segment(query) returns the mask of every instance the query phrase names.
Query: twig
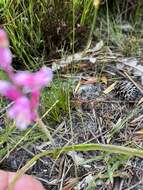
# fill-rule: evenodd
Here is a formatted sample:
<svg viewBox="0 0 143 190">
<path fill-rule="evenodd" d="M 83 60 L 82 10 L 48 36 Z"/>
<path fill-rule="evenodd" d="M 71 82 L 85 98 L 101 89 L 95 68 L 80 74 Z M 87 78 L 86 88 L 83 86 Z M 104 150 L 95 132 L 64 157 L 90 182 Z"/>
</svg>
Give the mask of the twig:
<svg viewBox="0 0 143 190">
<path fill-rule="evenodd" d="M 39 117 L 37 120 L 37 122 L 39 127 L 41 131 L 45 133 L 45 134 L 50 141 L 53 147 L 54 146 L 55 148 L 55 144 L 54 140 L 51 135 L 50 132 L 47 127 Z"/>
<path fill-rule="evenodd" d="M 143 94 L 143 90 L 131 77 L 127 74 L 129 73 L 124 72 L 127 77 L 138 89 L 138 91 L 139 89 L 142 94 Z"/>
</svg>

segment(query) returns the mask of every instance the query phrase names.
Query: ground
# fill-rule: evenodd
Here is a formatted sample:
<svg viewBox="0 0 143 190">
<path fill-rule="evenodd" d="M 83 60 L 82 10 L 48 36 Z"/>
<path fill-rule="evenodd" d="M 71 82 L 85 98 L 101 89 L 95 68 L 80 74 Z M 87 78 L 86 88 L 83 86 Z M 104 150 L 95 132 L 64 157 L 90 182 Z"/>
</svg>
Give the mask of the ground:
<svg viewBox="0 0 143 190">
<path fill-rule="evenodd" d="M 52 126 L 52 136 L 56 147 L 62 147 L 75 144 L 84 143 L 95 143 L 110 144 L 134 147 L 142 147 L 142 115 L 143 111 L 141 102 L 142 92 L 140 88 L 141 82 L 140 77 L 135 75 L 133 71 L 128 69 L 133 66 L 126 66 L 122 68 L 118 68 L 117 64 L 119 60 L 112 60 L 112 56 L 109 61 L 105 55 L 103 64 L 100 59 L 102 52 L 102 47 L 99 53 L 96 55 L 97 61 L 91 64 L 90 60 L 75 63 L 76 72 L 74 74 L 70 75 L 62 69 L 61 78 L 63 78 L 63 84 L 65 83 L 66 79 L 71 77 L 74 82 L 72 84 L 72 91 L 70 99 L 71 103 L 70 117 L 63 116 L 60 125 L 59 123 Z M 72 151 L 62 154 L 59 158 L 55 159 L 51 157 L 44 157 L 38 160 L 27 172 L 28 174 L 32 174 L 44 184 L 46 189 L 54 190 L 63 189 L 65 190 L 70 189 L 105 189 L 109 190 L 130 189 L 136 190 L 143 189 L 142 182 L 142 174 L 143 176 L 142 166 L 143 162 L 142 158 L 137 158 L 119 154 L 109 154 L 98 151 L 93 151 L 83 152 Z M 24 166 L 27 161 L 39 152 L 53 149 L 52 145 L 40 138 L 39 137 L 38 141 L 30 144 L 25 147 L 21 145 L 9 154 L 1 163 L 1 168 L 4 169 L 15 171 Z M 4 148 L 8 146 L 3 143 Z M 93 53 L 91 55 L 95 57 Z"/>
<path fill-rule="evenodd" d="M 45 65 L 52 68 L 54 75 L 53 82 L 41 92 L 41 102 L 39 106 L 39 114 L 42 121 L 48 130 L 41 131 L 40 124 L 33 124 L 24 131 L 20 131 L 15 127 L 15 123 L 7 118 L 6 112 L 10 105 L 9 101 L 0 97 L 0 169 L 14 171 L 24 169 L 24 172 L 34 176 L 41 181 L 47 190 L 131 190 L 143 190 L 143 154 L 142 150 L 143 134 L 143 111 L 142 107 L 143 81 L 143 37 L 142 20 L 143 16 L 142 11 L 143 5 L 141 0 L 136 0 L 132 1 L 126 0 L 124 2 L 111 0 L 82 0 L 70 1 L 54 0 L 40 0 L 20 1 L 0 0 L 0 25 L 7 31 L 10 41 L 10 48 L 13 54 L 13 61 L 12 65 L 16 71 L 21 70 L 37 71 L 41 66 Z M 95 143 L 100 146 L 100 151 L 91 146 L 90 152 L 86 150 L 86 144 Z M 121 151 L 123 147 L 135 148 L 138 153 L 125 151 Z M 82 144 L 82 151 L 76 151 L 74 145 Z M 103 151 L 102 145 L 110 144 L 112 146 Z M 71 145 L 70 151 L 64 152 L 63 149 Z M 5 79 L 4 73 L 0 72 L 0 78 Z M 112 151 L 113 145 L 117 146 L 115 152 Z M 121 145 L 119 153 L 117 153 L 117 148 Z M 51 155 L 45 152 L 52 151 Z M 45 154 L 45 156 L 39 156 L 39 154 Z M 60 151 L 55 148 L 61 147 Z"/>
</svg>

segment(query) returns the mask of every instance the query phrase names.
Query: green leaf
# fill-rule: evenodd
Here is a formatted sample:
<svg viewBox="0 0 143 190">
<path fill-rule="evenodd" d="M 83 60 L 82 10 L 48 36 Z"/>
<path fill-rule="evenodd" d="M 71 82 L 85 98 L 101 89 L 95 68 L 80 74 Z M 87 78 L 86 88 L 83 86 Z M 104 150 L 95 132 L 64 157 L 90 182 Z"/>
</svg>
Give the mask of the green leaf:
<svg viewBox="0 0 143 190">
<path fill-rule="evenodd" d="M 0 80 L 9 80 L 9 78 L 6 73 L 2 70 L 0 70 Z"/>
</svg>

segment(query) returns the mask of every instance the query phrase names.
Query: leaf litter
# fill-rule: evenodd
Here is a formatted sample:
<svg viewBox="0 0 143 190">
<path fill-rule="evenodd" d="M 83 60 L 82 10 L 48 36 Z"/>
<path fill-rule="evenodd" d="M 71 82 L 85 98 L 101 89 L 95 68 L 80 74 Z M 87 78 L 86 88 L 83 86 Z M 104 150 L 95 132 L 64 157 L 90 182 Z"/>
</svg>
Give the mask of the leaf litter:
<svg viewBox="0 0 143 190">
<path fill-rule="evenodd" d="M 141 99 L 142 97 L 142 90 L 139 88 L 142 87 L 142 78 L 143 76 L 142 67 L 139 63 L 138 58 L 124 58 L 121 54 L 112 52 L 108 48 L 104 47 L 102 42 L 99 42 L 96 46 L 84 52 L 71 56 L 65 58 L 60 61 L 58 60 L 54 63 L 52 65 L 54 71 L 58 70 L 64 82 L 71 77 L 73 81 L 73 93 L 71 99 L 71 119 L 67 118 L 63 116 L 63 120 L 61 124 L 53 125 L 53 130 L 57 131 L 52 135 L 56 147 L 81 143 L 101 143 L 105 144 L 109 143 L 119 145 L 130 145 L 133 147 L 142 147 L 143 139 L 143 135 L 142 131 L 143 125 L 143 112 Z M 38 160 L 36 164 L 29 169 L 27 173 L 35 175 L 38 179 L 42 181 L 46 189 L 55 190 L 63 189 L 64 190 L 71 189 L 75 190 L 94 189 L 99 190 L 122 189 L 132 189 L 134 190 L 143 188 L 142 178 L 143 172 L 143 162 L 142 158 L 131 158 L 121 155 L 107 154 L 97 151 L 92 151 L 81 153 L 73 151 L 66 154 L 61 155 L 58 159 L 54 160 L 53 158 L 47 157 Z M 19 146 L 17 150 L 12 152 L 1 164 L 1 169 L 6 166 L 12 170 L 15 171 L 21 167 L 35 154 L 42 151 L 51 149 L 52 147 L 48 142 L 46 143 L 42 139 L 35 144 L 29 145 L 28 149 L 21 146 Z M 77 70 L 73 75 L 67 75 L 65 68 L 71 69 L 73 65 Z M 134 95 L 134 89 L 138 94 L 133 98 L 135 99 L 125 98 Z"/>
</svg>

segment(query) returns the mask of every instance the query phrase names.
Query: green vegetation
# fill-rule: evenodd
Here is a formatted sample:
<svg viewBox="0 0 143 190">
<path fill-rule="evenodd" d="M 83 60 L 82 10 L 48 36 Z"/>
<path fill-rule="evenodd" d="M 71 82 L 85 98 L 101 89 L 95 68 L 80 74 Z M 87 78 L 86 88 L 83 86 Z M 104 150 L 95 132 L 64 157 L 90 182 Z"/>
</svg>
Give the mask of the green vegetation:
<svg viewBox="0 0 143 190">
<path fill-rule="evenodd" d="M 29 1 L 25 0 L 18 0 L 14 1 L 8 0 L 0 1 L 1 24 L 6 29 L 9 35 L 13 52 L 16 57 L 15 61 L 20 67 L 25 65 L 26 69 L 30 69 L 34 70 L 38 68 L 42 65 L 44 60 L 51 58 L 53 59 L 52 55 L 57 55 L 56 48 L 68 50 L 70 52 L 74 47 L 74 51 L 78 51 L 80 45 L 79 44 L 83 42 L 86 44 L 91 36 L 90 31 L 93 27 L 93 37 L 99 39 L 107 37 L 106 39 L 108 44 L 110 45 L 109 40 L 115 44 L 124 52 L 128 52 L 130 45 L 132 46 L 130 54 L 136 52 L 138 47 L 138 40 L 134 35 L 138 33 L 137 26 L 140 26 L 142 14 L 142 5 L 141 0 L 137 0 L 136 4 L 131 4 L 126 1 L 123 4 L 116 1 L 107 1 L 101 5 L 98 12 L 93 4 L 93 0 L 87 0 L 81 1 L 77 0 L 71 1 L 62 1 L 56 0 L 52 1 L 40 0 L 33 0 Z M 128 36 L 129 40 L 127 45 L 125 45 L 124 40 L 126 37 L 120 27 L 123 21 L 131 23 L 132 30 L 130 35 Z M 96 20 L 96 26 L 95 23 L 95 18 Z M 132 41 L 137 41 L 133 43 Z"/>
<path fill-rule="evenodd" d="M 139 56 L 141 47 L 140 39 L 143 37 L 142 23 L 143 13 L 143 5 L 142 0 L 137 0 L 133 2 L 127 0 L 123 1 L 111 0 L 102 1 L 94 0 L 0 0 L 0 25 L 4 27 L 8 34 L 11 42 L 11 47 L 14 57 L 13 64 L 16 70 L 25 69 L 35 71 L 39 69 L 42 65 L 46 65 L 51 66 L 53 60 L 62 58 L 67 55 L 86 49 L 101 40 L 103 40 L 105 45 L 112 51 L 112 49 L 120 53 L 124 56 Z M 49 124 L 54 125 L 60 125 L 65 118 L 70 121 L 71 126 L 66 129 L 68 134 L 72 140 L 67 141 L 64 147 L 58 148 L 40 153 L 31 153 L 33 158 L 18 172 L 18 176 L 15 180 L 24 172 L 25 172 L 38 160 L 45 156 L 50 156 L 58 159 L 61 154 L 70 151 L 102 151 L 106 153 L 99 159 L 106 162 L 105 177 L 112 183 L 116 171 L 123 167 L 127 160 L 135 156 L 143 157 L 143 151 L 134 147 L 130 140 L 128 142 L 133 148 L 126 147 L 126 142 L 121 143 L 123 146 L 108 145 L 100 144 L 100 139 L 98 144 L 85 144 L 73 145 L 73 147 L 70 143 L 74 144 L 73 139 L 74 134 L 73 132 L 71 114 L 71 99 L 73 95 L 73 85 L 70 79 L 64 80 L 61 76 L 60 70 L 59 73 L 55 73 L 53 83 L 48 87 L 43 90 L 41 97 L 41 104 L 39 109 L 40 115 L 45 125 L 49 127 L 51 136 L 54 130 Z M 4 111 L 3 115 L 5 127 L 0 136 L 0 152 L 1 164 L 11 153 L 19 148 L 26 150 L 34 144 L 42 144 L 47 140 L 44 134 L 39 131 L 35 126 L 23 132 L 19 131 L 13 127 L 15 124 L 8 120 Z M 116 138 L 114 135 L 122 130 L 124 126 L 135 114 L 134 112 L 135 108 L 118 122 L 115 122 L 115 127 L 110 129 L 107 134 L 107 141 Z M 0 109 L 5 108 L 6 102 L 0 99 Z M 71 75 L 74 69 L 69 69 L 63 73 Z M 85 160 L 96 161 L 97 157 Z M 109 156 L 115 153 L 120 156 Z M 101 3 L 99 7 L 94 4 Z M 4 73 L 0 73 L 2 78 Z M 60 134 L 65 130 L 61 130 Z"/>
<path fill-rule="evenodd" d="M 50 109 L 55 102 L 58 101 L 57 103 L 46 117 L 48 121 L 54 121 L 59 123 L 62 121 L 63 117 L 63 112 L 65 117 L 69 116 L 68 115 L 70 103 L 69 101 L 72 91 L 72 89 L 70 85 L 70 82 L 65 82 L 59 79 L 57 80 L 55 80 L 53 84 L 52 84 L 50 89 L 48 89 L 48 88 L 44 90 L 41 99 L 41 110 L 44 114 L 46 111 L 46 110 Z"/>
</svg>

